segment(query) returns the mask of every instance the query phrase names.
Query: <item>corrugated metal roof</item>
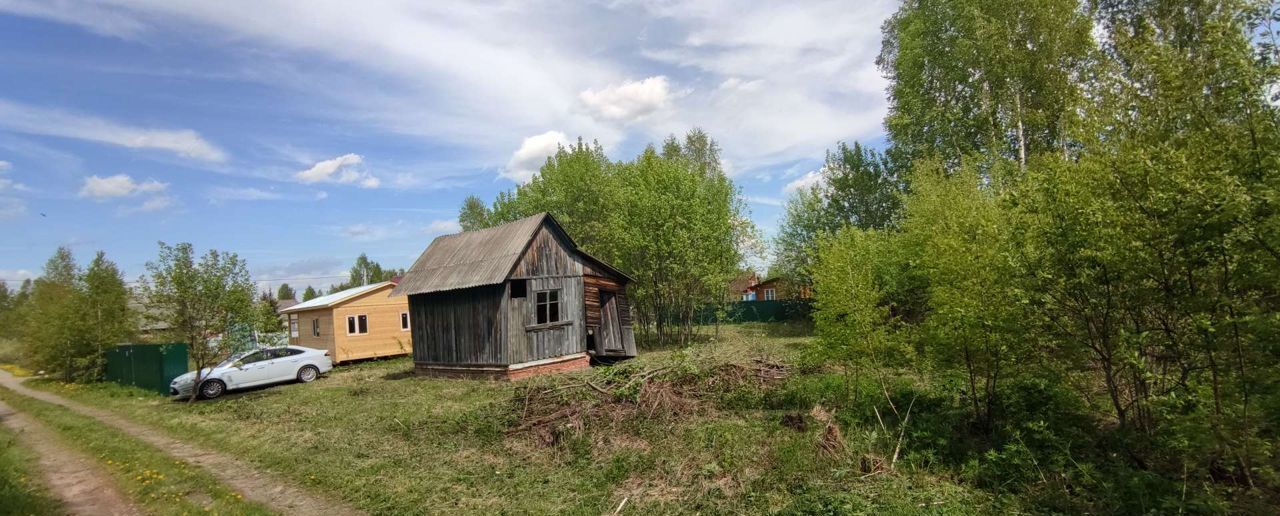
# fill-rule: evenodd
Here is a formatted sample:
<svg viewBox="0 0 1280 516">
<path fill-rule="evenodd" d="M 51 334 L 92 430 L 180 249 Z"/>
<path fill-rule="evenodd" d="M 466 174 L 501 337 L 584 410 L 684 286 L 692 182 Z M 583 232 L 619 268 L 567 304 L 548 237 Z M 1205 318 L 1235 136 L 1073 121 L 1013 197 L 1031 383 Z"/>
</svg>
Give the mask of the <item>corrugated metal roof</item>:
<svg viewBox="0 0 1280 516">
<path fill-rule="evenodd" d="M 329 307 L 351 298 L 373 291 L 379 288 L 392 284 L 391 280 L 352 288 L 329 294 L 296 304 L 290 307 L 280 310 L 280 313 L 291 313 L 313 309 Z"/>
<path fill-rule="evenodd" d="M 415 262 L 394 290 L 392 295 L 428 293 L 496 284 L 505 281 L 526 247 L 548 215 L 543 213 L 494 227 L 437 237 Z"/>
</svg>

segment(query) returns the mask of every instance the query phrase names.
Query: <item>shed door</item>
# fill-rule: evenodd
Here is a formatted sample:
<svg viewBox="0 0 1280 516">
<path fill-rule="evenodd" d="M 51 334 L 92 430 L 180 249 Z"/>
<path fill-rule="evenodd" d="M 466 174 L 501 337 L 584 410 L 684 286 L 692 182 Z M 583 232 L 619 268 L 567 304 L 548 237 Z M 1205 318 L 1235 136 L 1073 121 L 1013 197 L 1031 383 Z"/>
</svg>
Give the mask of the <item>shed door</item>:
<svg viewBox="0 0 1280 516">
<path fill-rule="evenodd" d="M 612 292 L 600 290 L 601 322 L 599 340 L 597 344 L 604 354 L 617 354 L 625 352 L 622 339 L 617 296 Z"/>
</svg>

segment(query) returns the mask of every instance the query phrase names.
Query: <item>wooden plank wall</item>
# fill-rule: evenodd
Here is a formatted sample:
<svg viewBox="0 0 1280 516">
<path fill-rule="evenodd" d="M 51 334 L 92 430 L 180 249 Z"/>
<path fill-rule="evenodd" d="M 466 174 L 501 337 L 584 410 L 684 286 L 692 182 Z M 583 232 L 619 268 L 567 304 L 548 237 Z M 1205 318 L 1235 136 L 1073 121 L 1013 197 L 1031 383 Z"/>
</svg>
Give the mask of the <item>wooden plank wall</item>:
<svg viewBox="0 0 1280 516">
<path fill-rule="evenodd" d="M 408 296 L 413 340 L 413 353 L 415 363 L 465 365 L 507 365 L 506 346 L 503 340 L 505 320 L 501 313 L 506 290 L 503 284 Z"/>
<path fill-rule="evenodd" d="M 544 225 L 538 231 L 523 255 L 516 265 L 510 277 L 521 278 L 583 276 L 583 266 L 582 259 L 575 253 L 570 252 L 567 247 L 568 243 L 555 231 Z"/>
<path fill-rule="evenodd" d="M 343 303 L 333 309 L 333 324 L 334 338 L 333 357 L 336 362 L 368 358 L 403 355 L 410 353 L 411 339 L 410 331 L 401 330 L 400 317 L 401 313 L 408 311 L 407 296 L 390 296 L 391 286 Z M 347 335 L 347 316 L 365 315 L 367 319 L 368 333 L 360 335 Z"/>
<path fill-rule="evenodd" d="M 298 318 L 298 326 L 299 334 L 297 338 L 290 337 L 290 343 L 296 345 L 317 349 L 328 350 L 333 354 L 335 338 L 332 309 L 325 308 L 323 309 L 309 310 L 295 314 Z M 320 337 L 315 337 L 312 332 L 312 321 L 320 319 Z"/>
<path fill-rule="evenodd" d="M 509 327 L 513 330 L 508 336 L 509 341 L 508 360 L 513 364 L 567 355 L 586 351 L 586 339 L 583 303 L 583 285 L 580 277 L 560 277 L 556 278 L 536 278 L 528 280 L 528 297 L 523 300 L 515 299 L 508 305 Z M 571 324 L 547 328 L 525 329 L 536 324 L 535 304 L 534 300 L 537 290 L 561 289 L 561 318 Z M 519 333 L 514 332 L 518 327 Z"/>
</svg>

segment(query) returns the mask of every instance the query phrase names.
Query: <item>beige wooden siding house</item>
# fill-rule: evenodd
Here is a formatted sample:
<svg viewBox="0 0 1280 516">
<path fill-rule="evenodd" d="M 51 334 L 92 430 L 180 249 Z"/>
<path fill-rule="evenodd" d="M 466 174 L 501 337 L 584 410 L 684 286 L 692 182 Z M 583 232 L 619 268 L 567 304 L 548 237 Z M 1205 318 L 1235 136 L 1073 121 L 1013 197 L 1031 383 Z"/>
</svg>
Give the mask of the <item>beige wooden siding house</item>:
<svg viewBox="0 0 1280 516">
<path fill-rule="evenodd" d="M 289 340 L 291 344 L 327 350 L 335 363 L 361 359 L 409 354 L 412 348 L 409 316 L 406 296 L 390 296 L 395 284 L 392 280 L 353 288 L 319 297 L 281 310 L 288 318 Z"/>
</svg>

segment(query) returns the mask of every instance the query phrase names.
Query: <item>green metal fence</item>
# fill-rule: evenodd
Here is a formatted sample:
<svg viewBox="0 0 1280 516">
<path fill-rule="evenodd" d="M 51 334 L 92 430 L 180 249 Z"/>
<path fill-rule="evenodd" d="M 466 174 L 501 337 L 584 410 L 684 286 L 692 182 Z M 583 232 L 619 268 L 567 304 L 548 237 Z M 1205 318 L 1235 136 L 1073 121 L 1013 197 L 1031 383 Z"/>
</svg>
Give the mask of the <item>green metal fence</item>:
<svg viewBox="0 0 1280 516">
<path fill-rule="evenodd" d="M 703 308 L 696 318 L 700 323 L 707 324 L 717 322 L 726 323 L 790 321 L 807 319 L 812 311 L 812 300 L 772 300 L 770 301 L 745 301 L 729 303 L 723 306 L 708 306 Z"/>
<path fill-rule="evenodd" d="M 169 394 L 169 383 L 176 377 L 188 371 L 188 352 L 187 345 L 183 343 L 169 344 L 124 344 L 105 352 L 106 366 L 106 380 L 122 384 L 134 386 L 162 394 Z"/>
</svg>

